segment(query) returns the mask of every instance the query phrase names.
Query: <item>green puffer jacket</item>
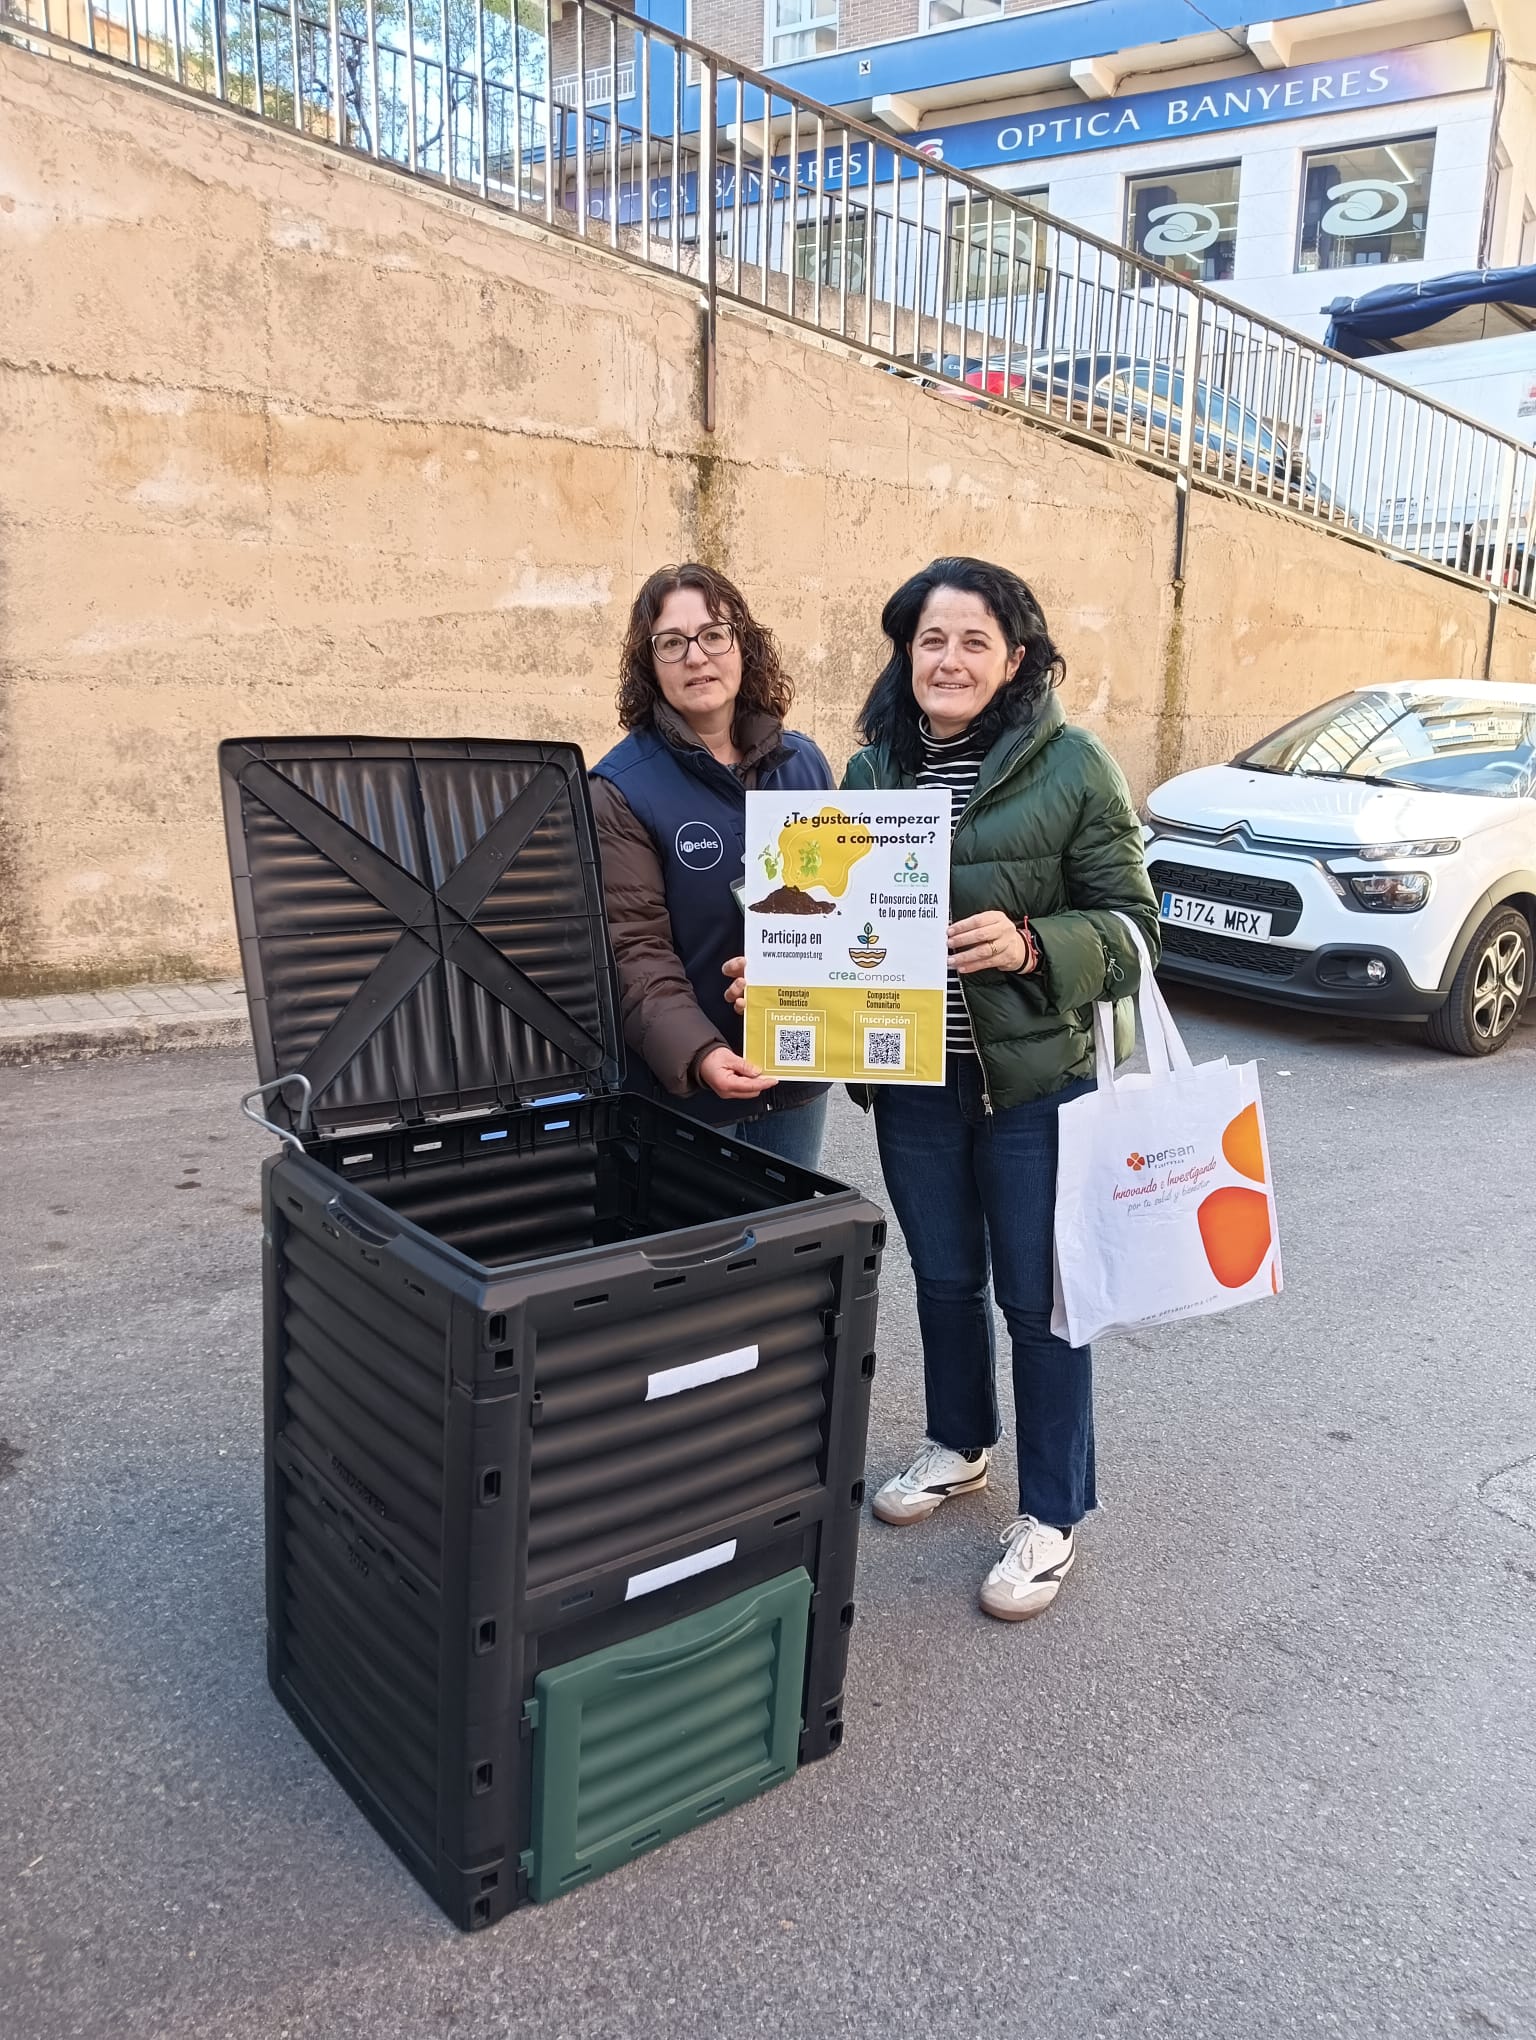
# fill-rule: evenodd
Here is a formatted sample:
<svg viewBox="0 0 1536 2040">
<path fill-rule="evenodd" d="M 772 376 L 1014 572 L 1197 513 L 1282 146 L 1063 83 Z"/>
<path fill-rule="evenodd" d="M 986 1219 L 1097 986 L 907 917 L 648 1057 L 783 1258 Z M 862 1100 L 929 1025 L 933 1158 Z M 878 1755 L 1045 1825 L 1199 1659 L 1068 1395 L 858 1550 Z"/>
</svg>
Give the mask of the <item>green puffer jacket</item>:
<svg viewBox="0 0 1536 2040">
<path fill-rule="evenodd" d="M 984 759 L 974 794 L 958 821 L 952 850 L 951 917 L 957 920 L 990 909 L 1029 919 L 1041 951 L 1041 968 L 1027 976 L 986 970 L 962 978 L 991 1106 L 998 1110 L 1030 1102 L 1094 1072 L 1092 1005 L 1105 997 L 1117 1001 L 1117 1054 L 1129 1051 L 1132 995 L 1138 987 L 1141 969 L 1130 936 L 1115 909 L 1137 923 L 1155 963 L 1160 953 L 1156 904 L 1146 871 L 1141 833 L 1123 775 L 1094 735 L 1068 724 L 1053 693 L 1031 725 L 1006 732 Z M 916 777 L 897 771 L 885 749 L 871 745 L 850 759 L 842 784 L 850 790 L 909 790 Z"/>
</svg>

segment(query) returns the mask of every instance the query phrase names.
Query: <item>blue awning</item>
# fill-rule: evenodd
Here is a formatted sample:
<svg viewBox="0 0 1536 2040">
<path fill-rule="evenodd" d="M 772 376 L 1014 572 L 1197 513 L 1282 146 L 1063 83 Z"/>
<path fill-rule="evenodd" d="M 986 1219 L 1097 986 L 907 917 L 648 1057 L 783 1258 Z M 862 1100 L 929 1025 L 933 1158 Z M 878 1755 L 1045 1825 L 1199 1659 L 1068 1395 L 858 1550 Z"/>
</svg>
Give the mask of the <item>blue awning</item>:
<svg viewBox="0 0 1536 2040">
<path fill-rule="evenodd" d="M 1536 305 L 1536 265 L 1460 273 L 1416 284 L 1384 286 L 1354 299 L 1339 297 L 1324 308 L 1330 319 L 1325 345 L 1356 359 L 1394 350 L 1394 343 L 1442 324 L 1460 314 L 1480 308 L 1509 308 L 1511 316 L 1501 323 L 1500 330 L 1520 330 L 1536 322 Z M 1447 330 L 1445 341 L 1475 336 L 1475 327 L 1465 332 Z"/>
</svg>

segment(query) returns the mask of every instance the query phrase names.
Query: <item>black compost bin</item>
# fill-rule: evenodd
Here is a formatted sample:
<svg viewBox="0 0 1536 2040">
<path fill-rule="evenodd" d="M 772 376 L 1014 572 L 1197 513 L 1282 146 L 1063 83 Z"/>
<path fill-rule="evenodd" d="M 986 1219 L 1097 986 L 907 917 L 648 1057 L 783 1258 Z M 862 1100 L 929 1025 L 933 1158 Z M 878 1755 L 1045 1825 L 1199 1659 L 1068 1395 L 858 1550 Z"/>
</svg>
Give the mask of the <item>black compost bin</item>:
<svg viewBox="0 0 1536 2040">
<path fill-rule="evenodd" d="M 361 1808 L 460 1926 L 485 1926 L 528 1897 L 549 1898 L 737 1802 L 838 1746 L 870 1395 L 883 1215 L 855 1191 L 727 1138 L 622 1087 L 616 996 L 583 762 L 575 747 L 534 743 L 307 738 L 229 741 L 219 751 L 236 911 L 267 1121 L 283 1143 L 264 1168 L 267 1588 L 270 1683 Z"/>
</svg>

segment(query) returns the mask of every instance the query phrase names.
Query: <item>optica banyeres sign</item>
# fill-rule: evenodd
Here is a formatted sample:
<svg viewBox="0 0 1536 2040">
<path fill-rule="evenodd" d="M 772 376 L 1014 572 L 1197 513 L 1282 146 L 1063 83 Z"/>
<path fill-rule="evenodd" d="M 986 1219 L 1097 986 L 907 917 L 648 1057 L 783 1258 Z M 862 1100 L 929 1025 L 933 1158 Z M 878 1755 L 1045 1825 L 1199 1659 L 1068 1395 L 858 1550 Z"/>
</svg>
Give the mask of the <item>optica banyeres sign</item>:
<svg viewBox="0 0 1536 2040">
<path fill-rule="evenodd" d="M 922 131 L 912 139 L 919 152 L 963 169 L 1032 161 L 1162 139 L 1178 139 L 1329 113 L 1344 113 L 1483 88 L 1491 83 L 1493 37 L 1482 33 L 1397 51 L 1298 67 L 1287 71 L 1251 73 L 1199 87 L 1185 86 L 1075 107 L 1064 107 Z"/>
<path fill-rule="evenodd" d="M 911 138 L 919 153 L 962 170 L 1027 163 L 1154 140 L 1218 133 L 1332 112 L 1340 114 L 1484 88 L 1491 80 L 1493 38 L 1482 33 L 1372 56 L 1243 75 L 1200 88 L 1188 87 L 923 131 Z M 902 177 L 916 176 L 916 167 L 887 148 L 856 138 L 849 147 L 826 150 L 818 180 L 815 150 L 799 151 L 794 180 L 799 195 L 890 182 L 900 159 Z M 737 198 L 734 157 L 727 151 L 715 174 L 715 207 L 732 208 Z M 753 206 L 764 196 L 761 162 L 743 158 L 741 198 Z M 771 202 L 791 197 L 790 158 L 783 154 L 771 160 Z M 633 224 L 642 214 L 641 186 L 627 181 L 620 186 L 619 221 Z M 665 180 L 650 183 L 650 215 L 665 218 L 673 197 Z M 690 217 L 697 209 L 697 177 L 691 173 L 680 180 L 679 211 Z M 606 216 L 607 196 L 600 181 L 588 200 L 594 216 Z"/>
</svg>

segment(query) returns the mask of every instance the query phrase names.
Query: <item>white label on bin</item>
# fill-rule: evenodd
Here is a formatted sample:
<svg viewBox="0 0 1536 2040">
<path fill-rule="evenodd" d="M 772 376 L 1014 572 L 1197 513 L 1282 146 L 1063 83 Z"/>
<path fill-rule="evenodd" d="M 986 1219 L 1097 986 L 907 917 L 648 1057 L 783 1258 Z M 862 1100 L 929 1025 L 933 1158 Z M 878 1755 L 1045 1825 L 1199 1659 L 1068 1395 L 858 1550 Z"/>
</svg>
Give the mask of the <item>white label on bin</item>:
<svg viewBox="0 0 1536 2040">
<path fill-rule="evenodd" d="M 627 1583 L 625 1600 L 632 1600 L 697 1574 L 728 1563 L 735 1557 L 738 1540 L 732 1539 L 724 1543 L 631 1577 Z"/>
<path fill-rule="evenodd" d="M 650 1374 L 645 1398 L 649 1402 L 716 1381 L 755 1370 L 759 1363 L 759 1348 L 755 1344 Z"/>
</svg>

